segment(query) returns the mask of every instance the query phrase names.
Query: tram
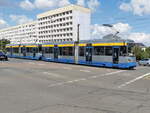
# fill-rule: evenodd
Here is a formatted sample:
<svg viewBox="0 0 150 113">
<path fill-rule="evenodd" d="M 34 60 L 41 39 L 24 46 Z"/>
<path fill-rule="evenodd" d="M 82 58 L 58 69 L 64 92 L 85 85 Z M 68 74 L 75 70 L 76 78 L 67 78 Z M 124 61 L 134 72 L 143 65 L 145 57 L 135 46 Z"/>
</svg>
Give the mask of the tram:
<svg viewBox="0 0 150 113">
<path fill-rule="evenodd" d="M 106 40 L 100 39 L 102 40 L 86 40 L 78 42 L 65 42 L 55 43 L 33 44 L 21 44 L 23 45 L 15 44 L 9 44 L 6 46 L 7 52 L 8 57 L 17 58 L 22 58 L 35 60 L 39 60 L 57 62 L 67 63 L 78 64 L 106 67 L 117 68 L 127 69 L 136 67 L 136 58 L 132 55 L 131 54 L 131 50 L 132 46 L 131 46 L 133 42 L 129 40 Z"/>
</svg>

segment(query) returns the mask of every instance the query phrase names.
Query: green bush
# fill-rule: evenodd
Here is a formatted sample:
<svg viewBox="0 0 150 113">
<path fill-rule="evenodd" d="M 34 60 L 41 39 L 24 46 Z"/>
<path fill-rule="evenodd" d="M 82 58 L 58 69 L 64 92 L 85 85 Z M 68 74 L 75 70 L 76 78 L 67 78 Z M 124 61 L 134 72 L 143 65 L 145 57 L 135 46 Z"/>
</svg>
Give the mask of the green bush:
<svg viewBox="0 0 150 113">
<path fill-rule="evenodd" d="M 136 57 L 137 60 L 140 60 L 146 58 L 150 58 L 150 47 L 146 48 L 145 52 L 144 49 L 143 51 L 141 47 L 137 46 L 136 46 L 134 47 L 133 48 L 133 53 Z"/>
<path fill-rule="evenodd" d="M 4 51 L 5 53 L 6 49 L 6 45 L 11 43 L 10 42 L 10 41 L 5 39 L 1 39 L 3 40 L 0 40 L 0 50 Z"/>
</svg>

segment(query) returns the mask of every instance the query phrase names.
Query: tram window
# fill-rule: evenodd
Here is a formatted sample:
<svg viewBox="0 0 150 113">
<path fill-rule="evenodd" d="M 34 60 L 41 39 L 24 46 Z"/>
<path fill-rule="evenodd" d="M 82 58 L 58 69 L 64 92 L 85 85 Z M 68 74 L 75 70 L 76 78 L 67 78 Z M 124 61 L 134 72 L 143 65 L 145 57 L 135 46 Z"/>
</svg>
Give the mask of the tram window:
<svg viewBox="0 0 150 113">
<path fill-rule="evenodd" d="M 73 56 L 73 47 L 63 47 L 62 51 L 64 52 L 62 52 L 64 56 Z"/>
<path fill-rule="evenodd" d="M 63 55 L 63 48 L 61 46 L 59 49 L 59 55 Z"/>
<path fill-rule="evenodd" d="M 105 47 L 105 55 L 110 56 L 112 56 L 112 47 Z"/>
<path fill-rule="evenodd" d="M 36 53 L 38 52 L 38 49 L 36 48 L 32 48 L 32 51 Z"/>
<path fill-rule="evenodd" d="M 24 53 L 26 50 L 26 48 L 22 47 L 21 49 L 21 53 Z"/>
<path fill-rule="evenodd" d="M 85 52 L 84 47 L 79 47 L 79 56 L 84 56 L 85 54 Z"/>
<path fill-rule="evenodd" d="M 69 52 L 67 47 L 63 47 L 63 55 L 65 56 L 66 55 L 67 56 Z"/>
<path fill-rule="evenodd" d="M 50 52 L 49 49 L 50 51 L 49 47 L 46 47 L 45 49 L 45 53 L 50 53 Z"/>
<path fill-rule="evenodd" d="M 53 53 L 53 48 L 51 46 L 49 49 L 50 54 L 51 53 Z"/>
<path fill-rule="evenodd" d="M 104 55 L 104 47 L 102 46 L 97 46 L 99 47 L 94 47 L 94 55 Z"/>
<path fill-rule="evenodd" d="M 11 48 L 6 48 L 7 52 L 10 52 Z"/>
<path fill-rule="evenodd" d="M 69 56 L 73 56 L 74 55 L 73 52 L 73 47 L 69 47 Z"/>
<path fill-rule="evenodd" d="M 29 47 L 27 47 L 27 52 L 29 52 Z"/>
<path fill-rule="evenodd" d="M 14 53 L 19 53 L 19 48 L 13 48 Z"/>
<path fill-rule="evenodd" d="M 24 49 L 25 48 L 21 47 L 21 53 L 23 53 Z"/>
<path fill-rule="evenodd" d="M 31 54 L 32 52 L 32 48 L 30 46 L 29 51 Z"/>
<path fill-rule="evenodd" d="M 39 45 L 39 52 L 42 52 L 42 47 L 43 46 Z"/>
<path fill-rule="evenodd" d="M 127 50 L 126 46 L 122 46 L 121 48 L 120 46 L 120 56 L 126 56 L 127 52 Z"/>
</svg>

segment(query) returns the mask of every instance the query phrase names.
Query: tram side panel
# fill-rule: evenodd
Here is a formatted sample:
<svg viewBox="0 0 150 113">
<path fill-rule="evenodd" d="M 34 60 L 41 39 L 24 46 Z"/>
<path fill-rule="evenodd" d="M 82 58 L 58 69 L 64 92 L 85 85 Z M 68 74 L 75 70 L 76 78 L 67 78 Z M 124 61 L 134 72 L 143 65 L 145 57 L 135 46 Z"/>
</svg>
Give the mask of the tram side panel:
<svg viewBox="0 0 150 113">
<path fill-rule="evenodd" d="M 122 46 L 96 46 L 92 47 L 86 46 L 80 46 L 79 49 L 79 64 L 93 65 L 96 66 L 110 67 L 125 68 L 131 68 L 136 67 L 136 64 L 135 57 L 130 57 L 128 56 L 126 51 L 122 51 Z M 92 54 L 92 59 L 90 58 L 91 56 Z M 125 48 L 127 48 L 126 46 Z"/>
<path fill-rule="evenodd" d="M 42 60 L 49 61 L 54 61 L 54 48 L 52 47 L 42 47 Z"/>
<path fill-rule="evenodd" d="M 58 61 L 60 62 L 69 63 L 75 63 L 74 54 L 75 56 L 74 51 L 74 46 L 70 46 L 66 47 L 61 47 L 57 48 L 59 49 Z"/>
</svg>

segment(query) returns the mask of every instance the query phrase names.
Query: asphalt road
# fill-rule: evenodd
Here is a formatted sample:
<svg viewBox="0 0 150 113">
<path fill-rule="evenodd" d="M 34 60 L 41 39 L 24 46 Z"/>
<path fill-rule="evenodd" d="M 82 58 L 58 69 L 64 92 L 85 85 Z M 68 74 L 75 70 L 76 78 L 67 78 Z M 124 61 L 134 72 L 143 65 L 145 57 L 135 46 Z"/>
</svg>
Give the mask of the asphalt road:
<svg viewBox="0 0 150 113">
<path fill-rule="evenodd" d="M 133 70 L 124 70 L 105 68 L 92 67 L 77 65 L 66 64 L 37 61 L 18 59 L 11 59 L 7 62 L 0 61 L 0 113 L 150 113 L 150 67 L 138 67 Z"/>
</svg>

